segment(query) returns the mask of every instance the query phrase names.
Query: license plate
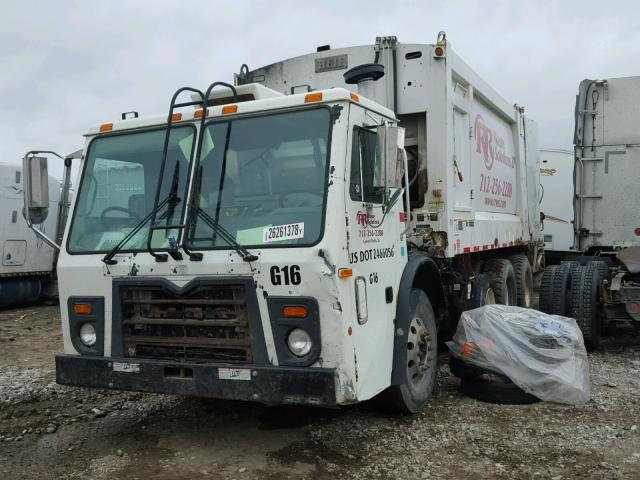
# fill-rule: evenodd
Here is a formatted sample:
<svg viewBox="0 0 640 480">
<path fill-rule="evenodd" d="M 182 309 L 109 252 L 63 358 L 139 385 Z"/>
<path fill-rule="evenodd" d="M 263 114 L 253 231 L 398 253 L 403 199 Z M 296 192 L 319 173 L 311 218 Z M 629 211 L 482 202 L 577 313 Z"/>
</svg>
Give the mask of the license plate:
<svg viewBox="0 0 640 480">
<path fill-rule="evenodd" d="M 251 380 L 251 369 L 231 368 L 219 368 L 218 373 L 219 379 L 230 380 L 240 380 L 247 381 Z"/>
<path fill-rule="evenodd" d="M 114 372 L 131 373 L 140 373 L 140 364 L 136 363 L 114 362 L 112 368 Z"/>
</svg>

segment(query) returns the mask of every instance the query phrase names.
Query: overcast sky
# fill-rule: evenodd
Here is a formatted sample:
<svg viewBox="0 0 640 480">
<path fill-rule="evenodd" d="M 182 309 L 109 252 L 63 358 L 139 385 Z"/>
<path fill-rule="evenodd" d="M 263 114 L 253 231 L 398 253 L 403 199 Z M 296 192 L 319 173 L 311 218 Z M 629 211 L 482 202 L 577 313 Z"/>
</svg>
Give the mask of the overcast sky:
<svg viewBox="0 0 640 480">
<path fill-rule="evenodd" d="M 539 124 L 541 148 L 572 148 L 574 98 L 581 79 L 640 75 L 640 7 L 637 1 L 419 1 L 265 1 L 64 1 L 0 0 L 0 162 L 17 163 L 28 149 L 53 149 L 64 155 L 83 146 L 82 134 L 93 124 L 119 119 L 121 111 L 137 110 L 143 115 L 164 113 L 174 91 L 185 84 L 203 89 L 214 80 L 231 81 L 242 63 L 247 63 L 251 69 L 293 56 L 313 52 L 318 45 L 331 44 L 332 48 L 373 43 L 378 35 L 395 35 L 403 43 L 434 43 L 438 31 L 446 30 L 448 41 L 458 54 L 509 102 L 521 104 Z"/>
</svg>

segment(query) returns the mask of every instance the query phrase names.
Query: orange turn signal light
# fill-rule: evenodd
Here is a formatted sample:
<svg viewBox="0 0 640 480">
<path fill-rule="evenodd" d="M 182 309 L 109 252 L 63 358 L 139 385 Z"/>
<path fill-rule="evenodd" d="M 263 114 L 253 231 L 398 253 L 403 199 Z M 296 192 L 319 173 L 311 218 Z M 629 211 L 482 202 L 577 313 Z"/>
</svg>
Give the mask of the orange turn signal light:
<svg viewBox="0 0 640 480">
<path fill-rule="evenodd" d="M 351 268 L 340 268 L 338 271 L 338 277 L 341 278 L 348 278 L 352 276 L 353 274 L 353 272 Z"/>
<path fill-rule="evenodd" d="M 222 107 L 222 115 L 229 114 L 237 113 L 238 107 L 237 105 L 227 105 Z"/>
<path fill-rule="evenodd" d="M 73 307 L 74 313 L 81 315 L 90 315 L 92 312 L 92 305 L 87 303 L 75 303 Z"/>
<path fill-rule="evenodd" d="M 309 103 L 321 101 L 322 99 L 322 94 L 321 92 L 318 92 L 314 93 L 310 93 L 306 95 L 305 96 L 305 103 Z"/>
<path fill-rule="evenodd" d="M 353 101 L 357 102 L 361 101 L 360 100 L 358 95 L 354 93 L 350 93 L 350 96 Z"/>
<path fill-rule="evenodd" d="M 113 128 L 113 123 L 106 123 L 101 125 L 100 124 L 99 131 L 102 132 L 111 131 Z"/>
<path fill-rule="evenodd" d="M 305 318 L 308 314 L 307 308 L 303 306 L 285 306 L 283 309 L 283 316 L 290 318 Z"/>
<path fill-rule="evenodd" d="M 182 113 L 173 113 L 171 117 L 172 122 L 180 121 L 182 118 Z"/>
</svg>

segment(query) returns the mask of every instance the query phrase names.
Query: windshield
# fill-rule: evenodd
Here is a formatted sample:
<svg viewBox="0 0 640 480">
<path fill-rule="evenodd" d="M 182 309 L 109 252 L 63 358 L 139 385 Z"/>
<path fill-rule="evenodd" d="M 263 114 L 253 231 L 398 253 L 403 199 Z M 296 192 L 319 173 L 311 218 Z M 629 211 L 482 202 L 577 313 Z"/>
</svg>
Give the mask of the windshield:
<svg viewBox="0 0 640 480">
<path fill-rule="evenodd" d="M 87 154 L 68 242 L 69 253 L 107 252 L 117 245 L 153 208 L 162 159 L 162 153 L 166 129 L 98 137 L 91 142 Z M 177 198 L 173 215 L 160 220 L 160 214 L 156 224 L 177 224 L 182 216 L 195 130 L 192 126 L 172 128 L 160 197 L 160 202 L 170 194 L 174 177 L 178 176 Z M 141 250 L 146 248 L 149 223 L 123 247 L 123 251 Z M 177 237 L 177 231 L 154 231 L 152 246 L 159 249 L 169 247 L 169 237 Z"/>
<path fill-rule="evenodd" d="M 307 246 L 317 243 L 321 237 L 327 173 L 327 156 L 330 128 L 330 111 L 325 107 L 211 123 L 206 126 L 196 178 L 200 178 L 199 193 L 196 198 L 198 206 L 232 235 L 239 244 L 249 247 L 280 246 Z M 213 231 L 201 218 L 194 215 L 194 226 L 187 244 L 191 249 L 228 248 L 228 243 Z"/>
</svg>

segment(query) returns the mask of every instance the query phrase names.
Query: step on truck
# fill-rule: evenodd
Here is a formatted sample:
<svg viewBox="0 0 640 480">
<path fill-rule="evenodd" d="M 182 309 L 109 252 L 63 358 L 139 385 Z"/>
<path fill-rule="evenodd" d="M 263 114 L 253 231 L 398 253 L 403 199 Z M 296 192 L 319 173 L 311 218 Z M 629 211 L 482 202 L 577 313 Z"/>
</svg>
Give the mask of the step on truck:
<svg viewBox="0 0 640 480">
<path fill-rule="evenodd" d="M 251 71 L 244 64 L 233 85 L 215 81 L 205 92 L 188 86 L 175 92 L 167 115 L 145 118 L 130 114 L 89 129 L 80 165 L 78 188 L 60 250 L 58 270 L 65 352 L 56 356 L 56 382 L 67 385 L 183 394 L 263 402 L 338 406 L 382 396 L 397 410 L 415 413 L 429 401 L 434 387 L 439 340 L 451 335 L 461 311 L 492 302 L 530 306 L 532 297 L 532 271 L 540 267 L 542 248 L 539 239 L 538 162 L 535 124 L 524 116 L 522 108 L 506 102 L 455 54 L 442 33 L 435 44 L 401 44 L 393 37 L 379 38 L 374 45 L 320 51 Z M 37 156 L 25 156 L 25 165 L 38 164 Z"/>
<path fill-rule="evenodd" d="M 640 221 L 637 207 L 640 202 L 640 189 L 638 185 L 638 167 L 640 160 L 640 76 L 597 80 L 584 79 L 580 84 L 576 95 L 573 172 L 573 254 L 565 255 L 563 265 L 547 269 L 543 275 L 540 296 L 540 306 L 543 311 L 574 317 L 582 329 L 587 348 L 597 349 L 603 333 L 611 331 L 621 320 L 640 326 Z"/>
</svg>

